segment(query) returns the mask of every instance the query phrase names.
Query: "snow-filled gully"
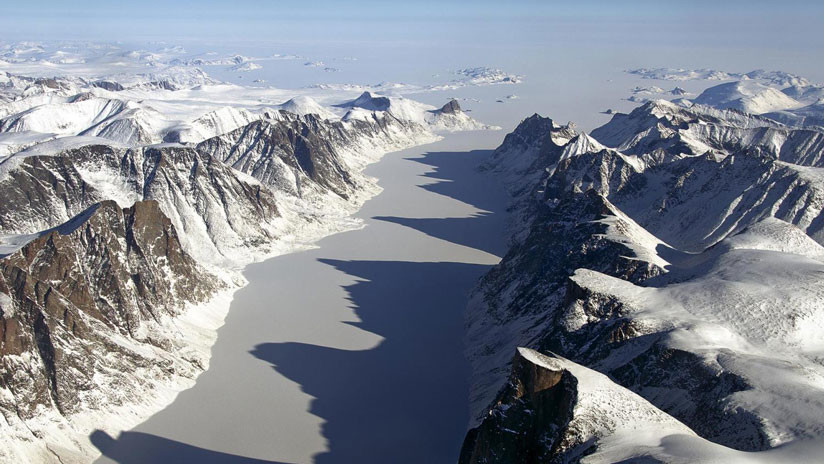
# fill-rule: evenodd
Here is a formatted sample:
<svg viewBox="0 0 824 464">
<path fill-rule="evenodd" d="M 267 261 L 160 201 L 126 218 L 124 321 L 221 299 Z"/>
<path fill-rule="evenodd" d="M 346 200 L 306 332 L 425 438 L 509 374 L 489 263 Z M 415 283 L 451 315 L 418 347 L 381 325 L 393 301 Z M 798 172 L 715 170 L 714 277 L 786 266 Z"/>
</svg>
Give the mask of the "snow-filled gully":
<svg viewBox="0 0 824 464">
<path fill-rule="evenodd" d="M 113 437 L 98 431 L 90 438 L 105 455 L 97 462 L 319 463 L 456 462 L 468 419 L 469 366 L 463 356 L 463 313 L 467 295 L 479 276 L 496 263 L 505 249 L 504 231 L 506 195 L 497 182 L 474 169 L 500 141 L 500 132 L 473 132 L 450 135 L 440 142 L 389 154 L 366 171 L 377 178 L 385 191 L 365 204 L 357 216 L 364 219 L 366 227 L 322 239 L 316 249 L 284 255 L 245 268 L 248 286 L 237 292 L 224 326 L 219 331 L 209 370 L 169 406 L 133 430 Z"/>
</svg>

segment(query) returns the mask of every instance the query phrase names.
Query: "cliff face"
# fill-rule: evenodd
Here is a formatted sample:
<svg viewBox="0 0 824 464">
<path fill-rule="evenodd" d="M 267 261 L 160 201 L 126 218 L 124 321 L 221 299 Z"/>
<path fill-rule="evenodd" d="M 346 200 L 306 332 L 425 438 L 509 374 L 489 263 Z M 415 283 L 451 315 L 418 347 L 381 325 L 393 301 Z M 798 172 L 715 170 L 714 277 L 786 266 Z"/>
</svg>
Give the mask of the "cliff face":
<svg viewBox="0 0 824 464">
<path fill-rule="evenodd" d="M 461 453 L 460 464 L 527 463 L 586 463 L 609 464 L 619 462 L 691 462 L 680 456 L 682 450 L 672 453 L 661 444 L 674 439 L 690 442 L 693 460 L 705 449 L 734 461 L 741 455 L 719 453 L 712 444 L 696 436 L 689 428 L 655 407 L 640 396 L 616 384 L 604 375 L 551 353 L 546 355 L 531 349 L 520 347 L 516 351 L 509 380 L 482 422 L 468 433 Z M 699 462 L 715 462 L 710 459 Z"/>
<path fill-rule="evenodd" d="M 263 119 L 217 137 L 198 143 L 198 150 L 212 154 L 225 163 L 242 172 L 249 174 L 265 184 L 296 195 L 327 190 L 345 199 L 356 186 L 337 148 L 358 135 L 348 132 L 341 123 L 325 121 L 314 115 L 299 116 L 283 112 L 277 114 L 277 119 Z"/>
<path fill-rule="evenodd" d="M 346 201 L 365 187 L 366 181 L 358 173 L 359 158 L 366 159 L 389 148 L 401 148 L 429 138 L 427 129 L 410 121 L 402 121 L 389 113 L 379 114 L 371 113 L 363 119 L 350 119 L 343 121 L 330 121 L 313 114 L 299 115 L 281 111 L 266 114 L 262 119 L 198 144 L 196 149 L 211 154 L 224 163 L 253 177 L 271 188 L 300 197 L 311 198 L 330 193 Z"/>
<path fill-rule="evenodd" d="M 562 310 L 570 293 L 570 275 L 578 268 L 592 269 L 635 282 L 640 282 L 663 273 L 668 263 L 655 255 L 656 241 L 650 238 L 639 225 L 623 214 L 603 196 L 593 191 L 584 194 L 567 196 L 557 206 L 533 205 L 533 213 L 528 216 L 531 222 L 522 239 L 515 242 L 499 264 L 481 278 L 466 317 L 467 326 L 466 351 L 475 372 L 470 399 L 475 415 L 483 415 L 487 405 L 499 389 L 507 370 L 511 351 L 518 346 L 540 346 L 540 340 L 567 337 L 567 322 Z M 617 317 L 612 311 L 602 310 L 593 315 L 611 325 Z M 581 345 L 586 344 L 585 336 L 580 338 Z"/>
<path fill-rule="evenodd" d="M 179 340 L 162 326 L 183 312 L 187 305 L 204 302 L 225 285 L 205 271 L 183 250 L 176 230 L 155 201 L 141 201 L 124 210 L 111 200 L 93 205 L 66 223 L 42 233 L 20 249 L 0 259 L 0 356 L 2 360 L 0 410 L 9 427 L 19 433 L 26 429 L 38 436 L 39 417 L 77 414 L 98 402 L 122 403 L 146 393 L 132 379 L 135 372 L 142 369 L 155 371 L 155 378 L 169 380 L 177 376 L 192 378 L 200 371 L 202 360 L 188 359 L 178 351 Z"/>
<path fill-rule="evenodd" d="M 508 382 L 494 401 L 494 405 L 479 426 L 469 431 L 462 449 L 459 464 L 528 463 L 548 462 L 555 455 L 561 445 L 562 433 L 572 418 L 573 408 L 577 400 L 577 379 L 567 371 L 551 369 L 529 360 L 518 351 L 512 362 L 512 371 Z"/>
<path fill-rule="evenodd" d="M 50 155 L 23 157 L 12 167 L 0 179 L 0 194 L 9 200 L 0 204 L 0 232 L 11 234 L 29 234 L 52 227 L 65 221 L 97 202 L 113 199 L 124 207 L 140 200 L 156 200 L 161 210 L 172 221 L 180 235 L 185 250 L 201 261 L 214 264 L 236 253 L 248 253 L 250 248 L 267 245 L 277 234 L 278 209 L 272 192 L 206 153 L 185 147 L 171 146 L 122 149 L 100 145 L 91 145 Z"/>
</svg>

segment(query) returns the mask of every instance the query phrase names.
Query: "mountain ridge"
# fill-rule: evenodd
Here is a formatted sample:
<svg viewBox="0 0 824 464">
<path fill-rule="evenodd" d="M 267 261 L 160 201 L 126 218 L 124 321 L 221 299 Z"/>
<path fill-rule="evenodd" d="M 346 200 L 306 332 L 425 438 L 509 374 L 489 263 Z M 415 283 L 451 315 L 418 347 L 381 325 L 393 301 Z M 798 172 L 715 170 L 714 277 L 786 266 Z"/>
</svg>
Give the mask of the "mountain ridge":
<svg viewBox="0 0 824 464">
<path fill-rule="evenodd" d="M 473 427 L 465 442 L 465 462 L 504 462 L 518 448 L 507 436 L 519 437 L 527 452 L 546 457 L 549 462 L 607 462 L 615 448 L 617 429 L 591 438 L 584 451 L 559 448 L 557 433 L 570 416 L 533 418 L 521 400 L 504 399 L 512 351 L 521 346 L 556 355 L 608 376 L 610 382 L 639 394 L 654 409 L 689 428 L 701 459 L 724 454 L 734 463 L 780 455 L 779 450 L 820 438 L 819 401 L 821 371 L 813 329 L 823 323 L 815 277 L 821 268 L 821 185 L 818 163 L 820 130 L 790 126 L 743 112 L 651 101 L 627 115 L 615 114 L 607 124 L 585 136 L 576 135 L 542 153 L 557 126 L 537 116 L 527 118 L 505 140 L 488 168 L 512 186 L 512 204 L 521 220 L 513 226 L 511 249 L 477 285 L 467 310 L 467 355 L 473 367 L 472 395 Z M 621 451 L 621 459 L 651 455 L 649 447 Z M 665 461 L 688 460 L 687 455 L 667 449 Z M 591 427 L 608 419 L 597 415 L 584 419 Z M 513 365 L 511 375 L 517 378 L 520 367 Z M 793 143 L 798 136 L 813 142 Z M 491 437 L 484 446 L 479 436 Z"/>
</svg>

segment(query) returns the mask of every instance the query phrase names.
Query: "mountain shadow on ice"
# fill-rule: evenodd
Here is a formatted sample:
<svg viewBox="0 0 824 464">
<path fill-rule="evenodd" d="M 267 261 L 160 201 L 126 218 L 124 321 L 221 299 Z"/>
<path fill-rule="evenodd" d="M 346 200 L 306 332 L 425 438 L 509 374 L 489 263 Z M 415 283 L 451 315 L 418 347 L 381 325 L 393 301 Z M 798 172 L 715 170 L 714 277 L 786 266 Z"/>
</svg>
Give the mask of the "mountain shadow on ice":
<svg viewBox="0 0 824 464">
<path fill-rule="evenodd" d="M 384 337 L 375 348 L 353 351 L 302 343 L 265 343 L 256 346 L 252 352 L 254 356 L 271 364 L 278 373 L 300 384 L 303 391 L 314 397 L 309 412 L 323 419 L 322 433 L 328 442 L 329 451 L 315 456 L 315 463 L 387 463 L 456 462 L 468 418 L 466 404 L 468 369 L 463 357 L 460 333 L 467 292 L 476 280 L 490 266 L 448 262 L 354 261 L 318 260 L 356 278 L 357 283 L 343 287 L 360 322 L 350 324 Z"/>
<path fill-rule="evenodd" d="M 434 181 L 420 186 L 420 188 L 469 204 L 479 209 L 487 211 L 504 211 L 507 206 L 506 199 L 490 189 L 485 182 L 463 182 L 468 175 L 473 175 L 468 168 L 468 164 L 477 169 L 492 154 L 492 150 L 473 150 L 461 152 L 428 152 L 422 157 L 412 157 L 404 159 L 432 167 L 432 171 L 421 176 Z M 487 182 L 495 182 L 493 178 L 487 177 Z"/>
<path fill-rule="evenodd" d="M 173 440 L 149 434 L 138 432 L 122 432 L 116 440 L 103 431 L 97 430 L 91 434 L 90 439 L 94 446 L 106 457 L 121 464 L 170 463 L 225 464 L 287 464 L 279 462 L 241 456 L 205 449 Z"/>
<path fill-rule="evenodd" d="M 392 216 L 377 216 L 373 219 L 399 224 L 416 230 L 432 237 L 448 241 L 455 244 L 469 247 L 499 256 L 506 252 L 506 247 L 499 238 L 503 232 L 496 237 L 488 235 L 472 233 L 479 229 L 487 230 L 496 226 L 501 222 L 493 217 L 494 213 L 480 213 L 474 216 L 453 218 L 412 218 Z"/>
<path fill-rule="evenodd" d="M 467 175 L 478 175 L 468 170 L 468 166 L 477 167 L 491 155 L 491 150 L 475 150 L 464 152 L 428 152 L 422 157 L 404 158 L 408 160 L 429 166 L 434 170 L 421 175 L 434 182 L 420 185 L 422 189 L 468 204 L 480 210 L 477 214 L 465 217 L 419 218 L 392 216 L 376 216 L 372 219 L 404 225 L 433 237 L 486 252 L 498 256 L 503 256 L 507 248 L 503 239 L 505 223 L 496 216 L 505 212 L 507 200 L 493 188 L 489 187 L 488 182 L 497 182 L 489 176 L 484 182 L 465 182 Z"/>
</svg>

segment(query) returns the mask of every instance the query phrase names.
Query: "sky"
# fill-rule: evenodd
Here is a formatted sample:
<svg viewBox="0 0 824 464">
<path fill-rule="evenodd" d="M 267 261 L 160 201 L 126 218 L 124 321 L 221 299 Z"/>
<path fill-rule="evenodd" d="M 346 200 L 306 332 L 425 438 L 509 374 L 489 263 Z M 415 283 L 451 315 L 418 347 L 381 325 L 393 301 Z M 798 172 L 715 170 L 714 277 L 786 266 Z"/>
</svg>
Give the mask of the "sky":
<svg viewBox="0 0 824 464">
<path fill-rule="evenodd" d="M 508 47 L 513 52 L 539 46 L 551 53 L 560 48 L 580 49 L 584 54 L 601 49 L 630 60 L 639 55 L 655 57 L 669 52 L 689 57 L 705 55 L 711 61 L 722 55 L 735 63 L 762 56 L 768 65 L 786 55 L 786 61 L 810 68 L 803 60 L 815 60 L 824 45 L 824 2 L 804 0 L 775 1 L 751 0 L 630 1 L 478 0 L 358 1 L 324 0 L 280 1 L 248 0 L 108 1 L 96 0 L 76 1 L 40 0 L 36 2 L 0 2 L 0 40 L 69 40 L 205 42 L 226 43 L 263 42 L 343 46 L 378 45 L 467 46 L 494 48 Z"/>
<path fill-rule="evenodd" d="M 527 77 L 519 92 L 532 94 L 512 107 L 511 121 L 522 112 L 540 111 L 563 115 L 562 120 L 590 118 L 589 126 L 601 121 L 578 109 L 580 103 L 590 98 L 589 109 L 604 106 L 602 93 L 592 91 L 614 84 L 616 94 L 625 95 L 627 83 L 615 82 L 625 70 L 642 67 L 711 68 L 742 73 L 756 69 L 789 71 L 824 84 L 824 67 L 820 66 L 824 48 L 824 2 L 804 0 L 774 1 L 752 0 L 636 0 L 624 1 L 484 0 L 462 1 L 453 0 L 385 1 L 296 0 L 284 1 L 240 0 L 118 1 L 114 0 L 11 2 L 0 0 L 0 41 L 41 40 L 89 40 L 130 44 L 160 43 L 183 46 L 192 53 L 218 51 L 256 56 L 287 52 L 329 61 L 346 56 L 359 58 L 358 64 L 336 62 L 343 72 L 321 76 L 323 80 L 360 83 L 411 82 L 465 67 L 489 66 Z M 288 79 L 282 69 L 266 67 L 265 81 L 290 88 L 313 83 L 319 78 L 301 69 L 301 79 Z"/>
<path fill-rule="evenodd" d="M 476 0 L 472 1 L 434 0 L 398 2 L 365 0 L 351 1 L 315 0 L 293 1 L 233 0 L 183 0 L 175 1 L 145 0 L 138 2 L 89 0 L 74 1 L 41 0 L 37 2 L 6 2 L 0 8 L 0 28 L 5 39 L 177 40 L 215 38 L 236 40 L 348 41 L 454 39 L 462 36 L 492 40 L 499 31 L 507 38 L 540 41 L 555 37 L 555 33 L 608 35 L 621 40 L 644 38 L 666 42 L 674 40 L 745 42 L 767 45 L 777 42 L 819 46 L 824 43 L 820 33 L 824 11 L 824 2 L 808 1 L 771 2 L 758 0 L 693 1 L 574 1 L 530 0 L 504 1 Z"/>
</svg>

